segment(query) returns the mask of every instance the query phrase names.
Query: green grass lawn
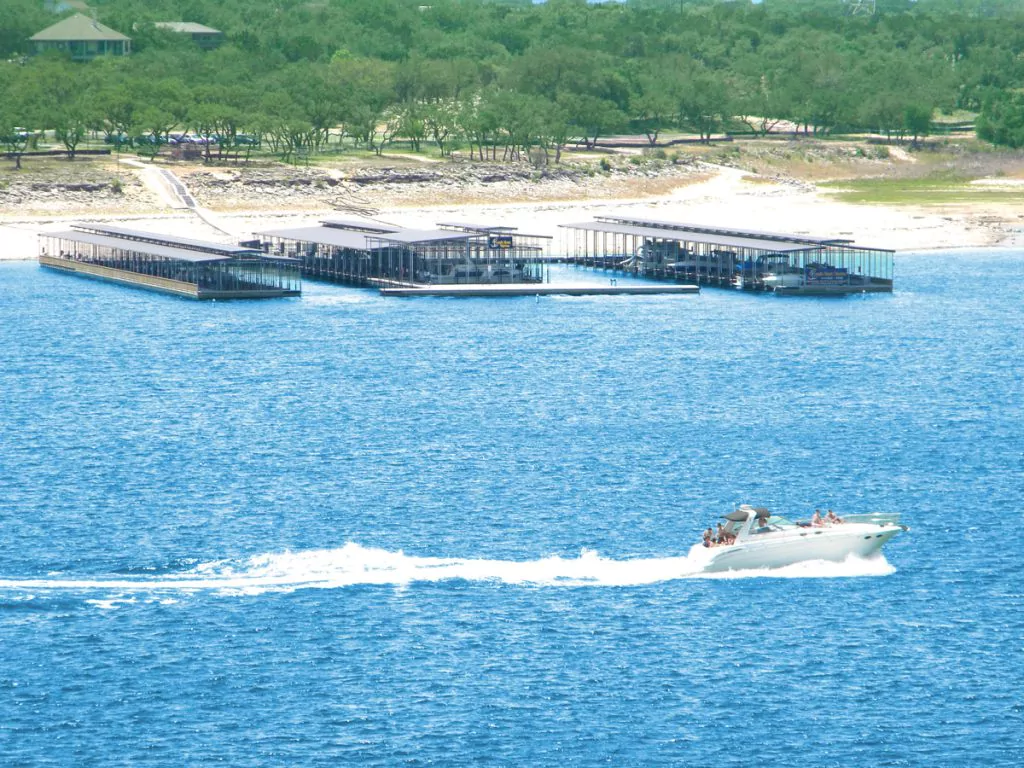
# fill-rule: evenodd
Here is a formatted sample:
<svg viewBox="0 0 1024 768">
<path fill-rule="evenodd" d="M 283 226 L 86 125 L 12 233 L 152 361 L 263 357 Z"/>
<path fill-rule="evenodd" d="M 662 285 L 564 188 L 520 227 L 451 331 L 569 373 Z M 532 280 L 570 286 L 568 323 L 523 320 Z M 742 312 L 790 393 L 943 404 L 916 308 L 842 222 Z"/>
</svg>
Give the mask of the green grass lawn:
<svg viewBox="0 0 1024 768">
<path fill-rule="evenodd" d="M 970 184 L 970 178 L 879 179 L 875 178 L 824 182 L 819 185 L 823 191 L 831 193 L 837 199 L 844 202 L 872 204 L 933 205 L 964 203 L 999 203 L 1014 204 L 1024 203 L 1024 186 L 997 188 Z"/>
</svg>

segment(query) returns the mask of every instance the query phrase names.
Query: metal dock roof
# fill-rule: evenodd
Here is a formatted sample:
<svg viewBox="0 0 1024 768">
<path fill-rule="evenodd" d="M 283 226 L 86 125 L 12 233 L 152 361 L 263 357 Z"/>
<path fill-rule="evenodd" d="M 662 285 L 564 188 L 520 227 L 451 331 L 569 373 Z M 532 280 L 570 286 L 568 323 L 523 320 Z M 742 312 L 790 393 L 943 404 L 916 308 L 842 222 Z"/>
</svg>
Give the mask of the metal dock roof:
<svg viewBox="0 0 1024 768">
<path fill-rule="evenodd" d="M 518 237 L 544 239 L 551 240 L 554 236 L 542 234 L 531 234 L 519 231 L 519 227 L 498 225 L 492 226 L 461 222 L 440 222 L 436 225 L 443 229 L 448 229 L 460 231 L 472 234 L 509 234 Z"/>
<path fill-rule="evenodd" d="M 71 225 L 74 229 L 127 240 L 209 253 L 227 257 L 253 254 L 259 252 L 255 249 L 231 244 L 222 244 L 169 235 L 102 224 L 76 224 Z M 126 247 L 123 244 L 117 247 Z"/>
<path fill-rule="evenodd" d="M 367 238 L 371 236 L 369 233 L 323 226 L 311 226 L 307 227 L 267 230 L 257 232 L 258 235 L 332 246 L 342 248 L 366 251 L 370 249 Z"/>
<path fill-rule="evenodd" d="M 75 230 L 68 230 L 56 232 L 44 232 L 42 236 L 136 252 L 163 258 L 194 263 L 205 263 L 229 261 L 235 257 L 227 255 L 222 255 L 142 241 L 124 239 Z M 245 253 L 253 253 L 250 249 Z"/>
<path fill-rule="evenodd" d="M 360 250 L 371 250 L 390 243 L 415 244 L 448 241 L 463 242 L 483 236 L 482 233 L 465 233 L 446 230 L 425 230 L 405 229 L 386 232 L 369 232 L 325 226 L 310 226 L 297 228 L 268 230 L 260 231 L 255 234 Z"/>
<path fill-rule="evenodd" d="M 462 222 L 437 222 L 438 227 L 444 229 L 456 230 L 469 233 L 515 233 L 518 227 L 496 225 L 494 226 Z"/>
<path fill-rule="evenodd" d="M 595 216 L 597 221 L 686 232 L 713 234 L 768 240 L 775 240 L 793 243 L 803 243 L 815 245 L 833 245 L 850 244 L 854 240 L 841 238 L 822 238 L 799 234 L 782 233 L 756 230 L 739 229 L 734 227 L 718 227 L 700 224 L 622 216 Z"/>
<path fill-rule="evenodd" d="M 369 222 L 352 219 L 326 219 L 321 221 L 323 226 L 338 229 L 366 232 L 369 233 L 388 233 L 400 231 L 400 227 L 374 222 Z"/>
<path fill-rule="evenodd" d="M 374 236 L 373 239 L 381 241 L 408 244 L 416 244 L 446 241 L 457 241 L 464 242 L 480 236 L 484 233 L 466 233 L 449 230 L 426 230 L 404 229 L 396 232 Z"/>
<path fill-rule="evenodd" d="M 635 236 L 653 239 L 670 240 L 680 242 L 699 242 L 735 248 L 746 248 L 774 252 L 789 252 L 813 250 L 825 244 L 746 237 L 741 237 L 676 230 L 646 226 L 633 226 L 621 224 L 593 222 L 558 225 L 563 228 Z"/>
</svg>

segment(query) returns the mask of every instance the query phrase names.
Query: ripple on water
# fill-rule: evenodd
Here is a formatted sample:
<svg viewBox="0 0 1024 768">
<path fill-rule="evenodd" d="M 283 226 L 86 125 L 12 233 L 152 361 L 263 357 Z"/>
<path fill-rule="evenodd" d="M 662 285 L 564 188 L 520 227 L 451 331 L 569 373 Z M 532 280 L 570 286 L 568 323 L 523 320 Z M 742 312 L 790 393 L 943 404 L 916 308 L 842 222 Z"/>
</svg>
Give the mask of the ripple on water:
<svg viewBox="0 0 1024 768">
<path fill-rule="evenodd" d="M 314 283 L 300 301 L 198 304 L 44 273 L 29 264 L 1 264 L 0 465 L 0 712 L 7 760 L 24 765 L 168 764 L 291 766 L 360 763 L 704 765 L 1013 765 L 1021 743 L 1021 534 L 1016 520 L 1024 462 L 1020 376 L 1024 319 L 1018 295 L 1024 262 L 1011 252 L 900 256 L 897 294 L 838 301 L 789 301 L 710 290 L 697 297 L 391 301 L 367 292 Z M 883 561 L 794 568 L 790 578 L 694 578 L 689 546 L 714 515 L 743 500 L 799 516 L 816 508 L 901 511 L 913 529 L 887 546 Z"/>
</svg>

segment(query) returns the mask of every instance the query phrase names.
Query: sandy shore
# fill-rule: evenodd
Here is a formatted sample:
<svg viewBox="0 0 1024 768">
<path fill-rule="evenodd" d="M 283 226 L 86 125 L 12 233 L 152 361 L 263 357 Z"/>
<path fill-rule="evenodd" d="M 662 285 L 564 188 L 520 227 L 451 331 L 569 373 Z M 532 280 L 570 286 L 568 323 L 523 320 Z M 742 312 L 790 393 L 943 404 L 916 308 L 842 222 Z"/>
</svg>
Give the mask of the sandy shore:
<svg viewBox="0 0 1024 768">
<path fill-rule="evenodd" d="M 851 238 L 859 245 L 907 251 L 1024 245 L 1024 215 L 1014 209 L 1000 210 L 992 206 L 963 206 L 938 209 L 847 204 L 836 201 L 809 184 L 767 180 L 730 168 L 713 168 L 673 182 L 645 183 L 643 179 L 608 191 L 619 196 L 606 198 L 586 188 L 579 191 L 586 199 L 522 200 L 521 186 L 508 194 L 518 202 L 500 202 L 444 204 L 445 192 L 407 194 L 404 204 L 395 190 L 367 190 L 360 196 L 374 207 L 376 219 L 407 227 L 430 228 L 445 220 L 510 225 L 524 232 L 554 236 L 559 243 L 559 224 L 591 220 L 596 215 L 628 213 L 635 216 L 770 231 Z M 75 221 L 104 221 L 144 229 L 224 242 L 248 237 L 263 229 L 312 223 L 324 218 L 353 216 L 331 207 L 320 207 L 297 210 L 227 210 L 206 212 L 207 222 L 191 211 L 171 208 L 165 200 L 157 200 L 151 213 L 134 210 L 70 211 L 65 215 L 0 210 L 0 259 L 35 259 L 38 233 L 63 229 Z M 489 198 L 501 199 L 502 190 L 493 188 Z M 573 190 L 558 190 L 556 196 L 572 196 Z"/>
</svg>

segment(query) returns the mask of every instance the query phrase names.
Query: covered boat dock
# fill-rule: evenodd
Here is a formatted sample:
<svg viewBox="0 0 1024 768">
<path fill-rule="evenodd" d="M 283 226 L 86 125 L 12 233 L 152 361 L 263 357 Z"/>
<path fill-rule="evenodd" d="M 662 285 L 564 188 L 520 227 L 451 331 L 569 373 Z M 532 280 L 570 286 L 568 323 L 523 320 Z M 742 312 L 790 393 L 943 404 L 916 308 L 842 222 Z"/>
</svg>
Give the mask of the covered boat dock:
<svg viewBox="0 0 1024 768">
<path fill-rule="evenodd" d="M 297 263 L 290 259 L 271 257 L 252 247 L 221 244 L 100 224 L 74 224 L 70 230 L 41 233 L 39 263 L 43 267 L 93 278 L 195 299 L 269 298 L 301 295 L 301 278 Z"/>
<path fill-rule="evenodd" d="M 857 246 L 849 239 L 816 237 L 619 216 L 601 216 L 590 222 L 559 225 L 566 231 L 562 250 L 570 264 L 618 271 L 660 280 L 695 282 L 699 284 L 790 294 L 835 295 L 865 292 L 891 292 L 893 288 L 894 254 L 892 250 Z"/>
<path fill-rule="evenodd" d="M 319 226 L 266 230 L 256 233 L 253 244 L 272 256 L 294 259 L 301 265 L 302 275 L 350 284 L 386 288 L 410 288 L 443 285 L 538 283 L 544 280 L 544 266 L 550 259 L 546 254 L 551 236 L 520 233 L 516 228 L 458 223 L 439 224 L 437 229 L 409 229 L 381 223 L 344 219 L 323 220 Z"/>
</svg>

